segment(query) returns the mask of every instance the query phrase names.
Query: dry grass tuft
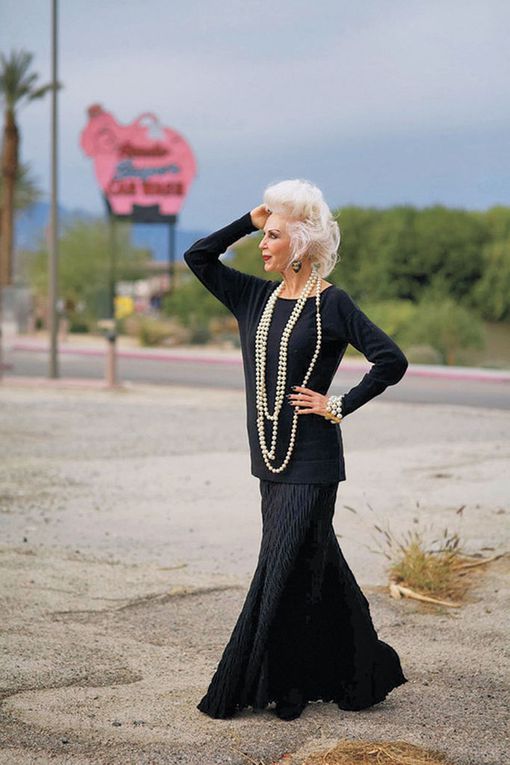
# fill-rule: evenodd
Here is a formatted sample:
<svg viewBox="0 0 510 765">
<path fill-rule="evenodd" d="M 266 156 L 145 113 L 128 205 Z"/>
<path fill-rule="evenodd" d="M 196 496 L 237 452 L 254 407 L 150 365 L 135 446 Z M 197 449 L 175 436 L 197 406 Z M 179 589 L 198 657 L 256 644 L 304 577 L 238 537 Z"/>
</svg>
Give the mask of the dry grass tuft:
<svg viewBox="0 0 510 765">
<path fill-rule="evenodd" d="M 388 568 L 390 583 L 390 593 L 393 598 L 410 597 L 432 606 L 441 607 L 445 606 L 458 607 L 466 600 L 466 596 L 475 576 L 480 572 L 480 566 L 502 555 L 483 558 L 480 553 L 469 556 L 463 549 L 459 532 L 450 530 L 446 527 L 439 534 L 430 527 L 434 539 L 427 541 L 426 537 L 427 529 L 414 529 L 403 533 L 399 539 L 391 530 L 388 522 L 385 527 L 379 522 L 371 525 L 380 536 L 375 539 L 378 549 L 369 548 L 373 552 L 383 554 L 390 562 Z M 465 504 L 455 511 L 461 519 Z M 344 506 L 352 512 L 358 513 L 353 507 Z M 415 517 L 412 521 L 417 525 L 420 519 Z M 372 507 L 367 503 L 370 511 L 374 512 Z"/>
<path fill-rule="evenodd" d="M 333 748 L 308 755 L 301 765 L 448 765 L 448 760 L 439 752 L 425 749 L 403 741 L 361 741 L 339 740 Z"/>
<path fill-rule="evenodd" d="M 407 587 L 420 594 L 454 602 L 464 599 L 470 583 L 462 571 L 462 564 L 471 561 L 472 557 L 463 553 L 460 547 L 460 540 L 458 534 L 449 532 L 446 527 L 443 532 L 443 539 L 439 541 L 440 546 L 436 549 L 429 548 L 422 532 L 414 530 L 403 535 L 403 541 L 399 544 L 400 556 L 389 565 L 390 581 Z M 434 539 L 431 544 L 438 543 Z"/>
</svg>

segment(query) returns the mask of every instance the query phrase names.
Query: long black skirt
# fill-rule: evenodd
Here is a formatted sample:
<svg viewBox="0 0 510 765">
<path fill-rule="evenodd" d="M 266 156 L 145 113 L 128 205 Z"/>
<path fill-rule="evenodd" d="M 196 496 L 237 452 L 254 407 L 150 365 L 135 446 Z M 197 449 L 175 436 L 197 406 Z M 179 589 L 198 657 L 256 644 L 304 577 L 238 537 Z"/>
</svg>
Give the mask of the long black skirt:
<svg viewBox="0 0 510 765">
<path fill-rule="evenodd" d="M 340 709 L 357 710 L 369 707 L 383 700 L 392 689 L 406 682 L 397 652 L 388 644 L 379 640 L 371 618 L 369 605 L 343 555 L 332 525 L 338 484 L 297 484 L 260 480 L 262 523 L 262 536 L 258 563 L 242 609 L 206 693 L 197 705 L 198 709 L 213 718 L 228 718 L 243 708 L 264 709 L 272 702 L 299 704 L 308 701 L 336 702 Z"/>
</svg>

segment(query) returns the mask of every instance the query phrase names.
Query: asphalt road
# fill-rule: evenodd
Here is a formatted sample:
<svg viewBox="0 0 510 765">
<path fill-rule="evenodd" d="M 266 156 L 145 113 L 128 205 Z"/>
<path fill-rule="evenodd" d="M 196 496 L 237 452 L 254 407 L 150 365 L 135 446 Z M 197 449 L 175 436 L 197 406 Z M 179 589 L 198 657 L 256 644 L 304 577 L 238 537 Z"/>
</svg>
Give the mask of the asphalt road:
<svg viewBox="0 0 510 765">
<path fill-rule="evenodd" d="M 391 386 L 382 394 L 387 401 L 427 404 L 438 404 L 468 406 L 506 410 L 510 409 L 510 383 L 433 378 L 413 375 L 411 368 L 398 386 Z M 118 376 L 120 382 L 133 382 L 163 385 L 183 385 L 193 387 L 212 387 L 222 389 L 244 389 L 243 366 L 234 364 L 194 362 L 188 361 L 169 361 L 120 358 L 118 364 Z M 11 351 L 6 354 L 5 361 L 9 368 L 4 371 L 5 376 L 48 377 L 48 362 L 46 353 L 30 351 Z M 105 362 L 102 357 L 78 355 L 60 356 L 60 376 L 98 380 L 104 378 Z M 359 372 L 345 371 L 340 368 L 331 388 L 331 393 L 342 393 L 356 384 L 363 375 Z"/>
</svg>

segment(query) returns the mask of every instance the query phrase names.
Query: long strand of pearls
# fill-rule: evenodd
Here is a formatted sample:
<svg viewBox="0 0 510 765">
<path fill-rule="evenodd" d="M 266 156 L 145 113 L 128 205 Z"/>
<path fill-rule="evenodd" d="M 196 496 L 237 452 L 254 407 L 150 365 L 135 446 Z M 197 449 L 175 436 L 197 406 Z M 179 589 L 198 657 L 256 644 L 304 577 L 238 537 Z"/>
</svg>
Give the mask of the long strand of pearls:
<svg viewBox="0 0 510 765">
<path fill-rule="evenodd" d="M 279 415 L 285 399 L 285 388 L 287 373 L 287 353 L 289 337 L 315 284 L 316 292 L 315 299 L 316 307 L 317 338 L 315 351 L 301 386 L 305 387 L 311 374 L 320 351 L 322 336 L 320 309 L 321 279 L 315 263 L 309 278 L 306 283 L 288 320 L 280 340 L 277 380 L 274 410 L 272 414 L 268 411 L 268 403 L 266 385 L 267 340 L 273 312 L 276 301 L 284 286 L 283 281 L 271 294 L 261 316 L 257 329 L 255 344 L 257 424 L 260 447 L 267 468 L 274 473 L 280 473 L 285 469 L 291 457 L 295 442 L 298 414 L 295 409 L 293 416 L 290 440 L 286 456 L 281 466 L 277 468 L 270 464 L 270 459 L 274 461 L 278 429 Z M 265 418 L 273 422 L 271 449 L 267 448 L 265 433 Z"/>
</svg>

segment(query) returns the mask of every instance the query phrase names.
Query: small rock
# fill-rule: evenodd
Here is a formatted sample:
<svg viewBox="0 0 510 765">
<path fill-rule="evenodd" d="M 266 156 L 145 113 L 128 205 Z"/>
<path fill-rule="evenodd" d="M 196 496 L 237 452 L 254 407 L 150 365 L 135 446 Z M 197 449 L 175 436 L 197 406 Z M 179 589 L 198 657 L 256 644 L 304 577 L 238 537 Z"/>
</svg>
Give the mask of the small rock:
<svg viewBox="0 0 510 765">
<path fill-rule="evenodd" d="M 116 727 L 119 727 L 123 724 L 119 721 L 116 720 L 112 722 L 112 725 Z"/>
</svg>

